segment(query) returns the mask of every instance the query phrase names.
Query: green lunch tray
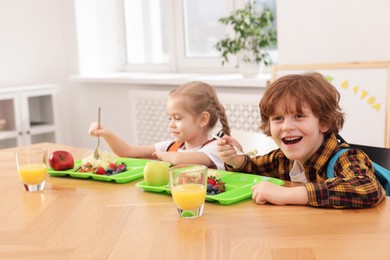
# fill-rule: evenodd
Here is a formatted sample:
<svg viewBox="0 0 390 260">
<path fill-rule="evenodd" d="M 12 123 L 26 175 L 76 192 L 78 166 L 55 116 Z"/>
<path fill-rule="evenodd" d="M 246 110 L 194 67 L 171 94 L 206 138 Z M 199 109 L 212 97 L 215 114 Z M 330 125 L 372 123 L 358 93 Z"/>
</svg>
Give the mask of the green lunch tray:
<svg viewBox="0 0 390 260">
<path fill-rule="evenodd" d="M 48 168 L 48 173 L 50 176 L 61 177 L 70 177 L 84 179 L 91 179 L 101 181 L 121 183 L 126 183 L 136 179 L 143 178 L 143 169 L 147 162 L 152 160 L 129 158 L 117 158 L 117 163 L 126 163 L 127 169 L 126 171 L 113 175 L 101 175 L 89 172 L 85 173 L 80 172 L 76 172 L 76 170 L 81 164 L 81 160 L 76 160 L 75 163 L 74 168 L 72 169 L 62 171 L 58 171 Z"/>
<path fill-rule="evenodd" d="M 212 170 L 225 183 L 225 187 L 226 191 L 222 193 L 214 195 L 206 195 L 206 201 L 212 202 L 217 201 L 221 204 L 231 204 L 243 200 L 247 199 L 252 197 L 252 192 L 251 187 L 256 184 L 262 181 L 269 181 L 278 185 L 284 185 L 284 181 L 279 179 L 256 175 L 243 173 L 235 173 L 226 171 L 218 170 Z M 146 191 L 151 192 L 155 192 L 159 193 L 164 192 L 169 194 L 171 193 L 169 185 L 159 186 L 153 186 L 147 185 L 146 181 L 142 181 L 137 183 L 136 182 L 136 186 Z"/>
</svg>

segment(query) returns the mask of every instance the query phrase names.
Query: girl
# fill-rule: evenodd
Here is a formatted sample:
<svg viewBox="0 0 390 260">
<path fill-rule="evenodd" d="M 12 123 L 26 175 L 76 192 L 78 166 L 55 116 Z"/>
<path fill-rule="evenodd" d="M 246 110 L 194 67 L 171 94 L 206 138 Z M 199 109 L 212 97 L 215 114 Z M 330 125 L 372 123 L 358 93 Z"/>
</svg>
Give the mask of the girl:
<svg viewBox="0 0 390 260">
<path fill-rule="evenodd" d="M 344 115 L 341 111 L 339 105 L 340 95 L 334 86 L 332 85 L 319 73 L 310 73 L 301 75 L 288 75 L 280 78 L 267 87 L 260 103 L 261 123 L 261 128 L 267 136 L 271 136 L 279 148 L 263 156 L 258 156 L 252 159 L 247 156 L 237 155 L 235 150 L 229 144 L 240 145 L 233 138 L 226 136 L 218 142 L 219 154 L 226 164 L 228 170 L 252 173 L 302 183 L 301 187 L 282 187 L 269 182 L 262 182 L 257 185 L 253 186 L 253 198 L 259 205 L 268 202 L 279 205 L 292 204 L 307 205 L 317 207 L 356 208 L 370 207 L 378 204 L 385 197 L 385 192 L 374 174 L 374 169 L 368 156 L 359 150 L 351 149 L 343 153 L 335 163 L 334 172 L 335 178 L 327 178 L 326 172 L 328 163 L 335 153 L 341 149 L 350 147 L 337 135 L 344 122 Z"/>
<path fill-rule="evenodd" d="M 121 157 L 140 158 L 157 159 L 170 162 L 174 165 L 183 164 L 201 164 L 211 168 L 224 169 L 224 163 L 218 155 L 216 150 L 217 144 L 214 139 L 209 139 L 209 133 L 216 124 L 219 118 L 224 133 L 230 133 L 229 125 L 225 113 L 225 109 L 219 101 L 216 93 L 213 87 L 203 82 L 193 81 L 180 86 L 169 93 L 166 108 L 169 120 L 169 127 L 173 139 L 161 142 L 148 146 L 136 146 L 128 144 L 124 140 L 108 129 L 103 127 L 97 130 L 97 122 L 93 122 L 90 126 L 89 131 L 90 135 L 103 137 L 114 153 Z"/>
</svg>

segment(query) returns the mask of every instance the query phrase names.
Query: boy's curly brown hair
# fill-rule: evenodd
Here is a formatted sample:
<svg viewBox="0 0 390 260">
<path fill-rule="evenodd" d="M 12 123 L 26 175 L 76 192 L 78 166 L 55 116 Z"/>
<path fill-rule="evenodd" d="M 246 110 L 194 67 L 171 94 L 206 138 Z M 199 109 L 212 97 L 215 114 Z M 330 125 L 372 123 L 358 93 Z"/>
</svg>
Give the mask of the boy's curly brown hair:
<svg viewBox="0 0 390 260">
<path fill-rule="evenodd" d="M 326 80 L 322 74 L 315 72 L 300 74 L 292 74 L 280 77 L 269 85 L 265 90 L 264 94 L 259 104 L 261 119 L 260 128 L 266 135 L 271 136 L 270 127 L 270 117 L 274 115 L 275 111 L 275 106 L 282 103 L 285 113 L 290 113 L 294 111 L 301 113 L 304 105 L 308 105 L 311 109 L 314 115 L 319 118 L 319 122 L 329 128 L 328 132 L 339 133 L 343 126 L 345 116 L 339 105 L 340 98 L 340 94 L 334 86 Z"/>
</svg>

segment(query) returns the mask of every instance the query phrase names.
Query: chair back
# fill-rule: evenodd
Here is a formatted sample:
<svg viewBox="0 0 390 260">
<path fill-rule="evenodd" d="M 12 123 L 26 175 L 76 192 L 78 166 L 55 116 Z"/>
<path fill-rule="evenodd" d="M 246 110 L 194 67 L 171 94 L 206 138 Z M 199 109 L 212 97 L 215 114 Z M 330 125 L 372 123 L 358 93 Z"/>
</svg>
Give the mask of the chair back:
<svg viewBox="0 0 390 260">
<path fill-rule="evenodd" d="M 385 168 L 390 170 L 390 148 L 386 148 L 370 146 L 354 144 L 349 143 L 350 147 L 359 149 L 366 153 L 369 156 L 372 161 L 380 165 Z"/>
</svg>

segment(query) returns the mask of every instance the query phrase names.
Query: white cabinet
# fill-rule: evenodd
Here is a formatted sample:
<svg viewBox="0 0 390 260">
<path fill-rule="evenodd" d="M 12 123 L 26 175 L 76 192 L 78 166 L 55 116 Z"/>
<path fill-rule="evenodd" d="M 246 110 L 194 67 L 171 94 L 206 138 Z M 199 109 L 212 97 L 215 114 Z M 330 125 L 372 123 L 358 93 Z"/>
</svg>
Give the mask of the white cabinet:
<svg viewBox="0 0 390 260">
<path fill-rule="evenodd" d="M 32 85 L 29 86 L 0 87 L 0 119 L 6 119 L 5 127 L 0 128 L 0 149 L 43 142 L 56 142 L 57 130 L 56 122 L 57 118 L 56 96 L 58 89 L 58 85 Z"/>
</svg>

